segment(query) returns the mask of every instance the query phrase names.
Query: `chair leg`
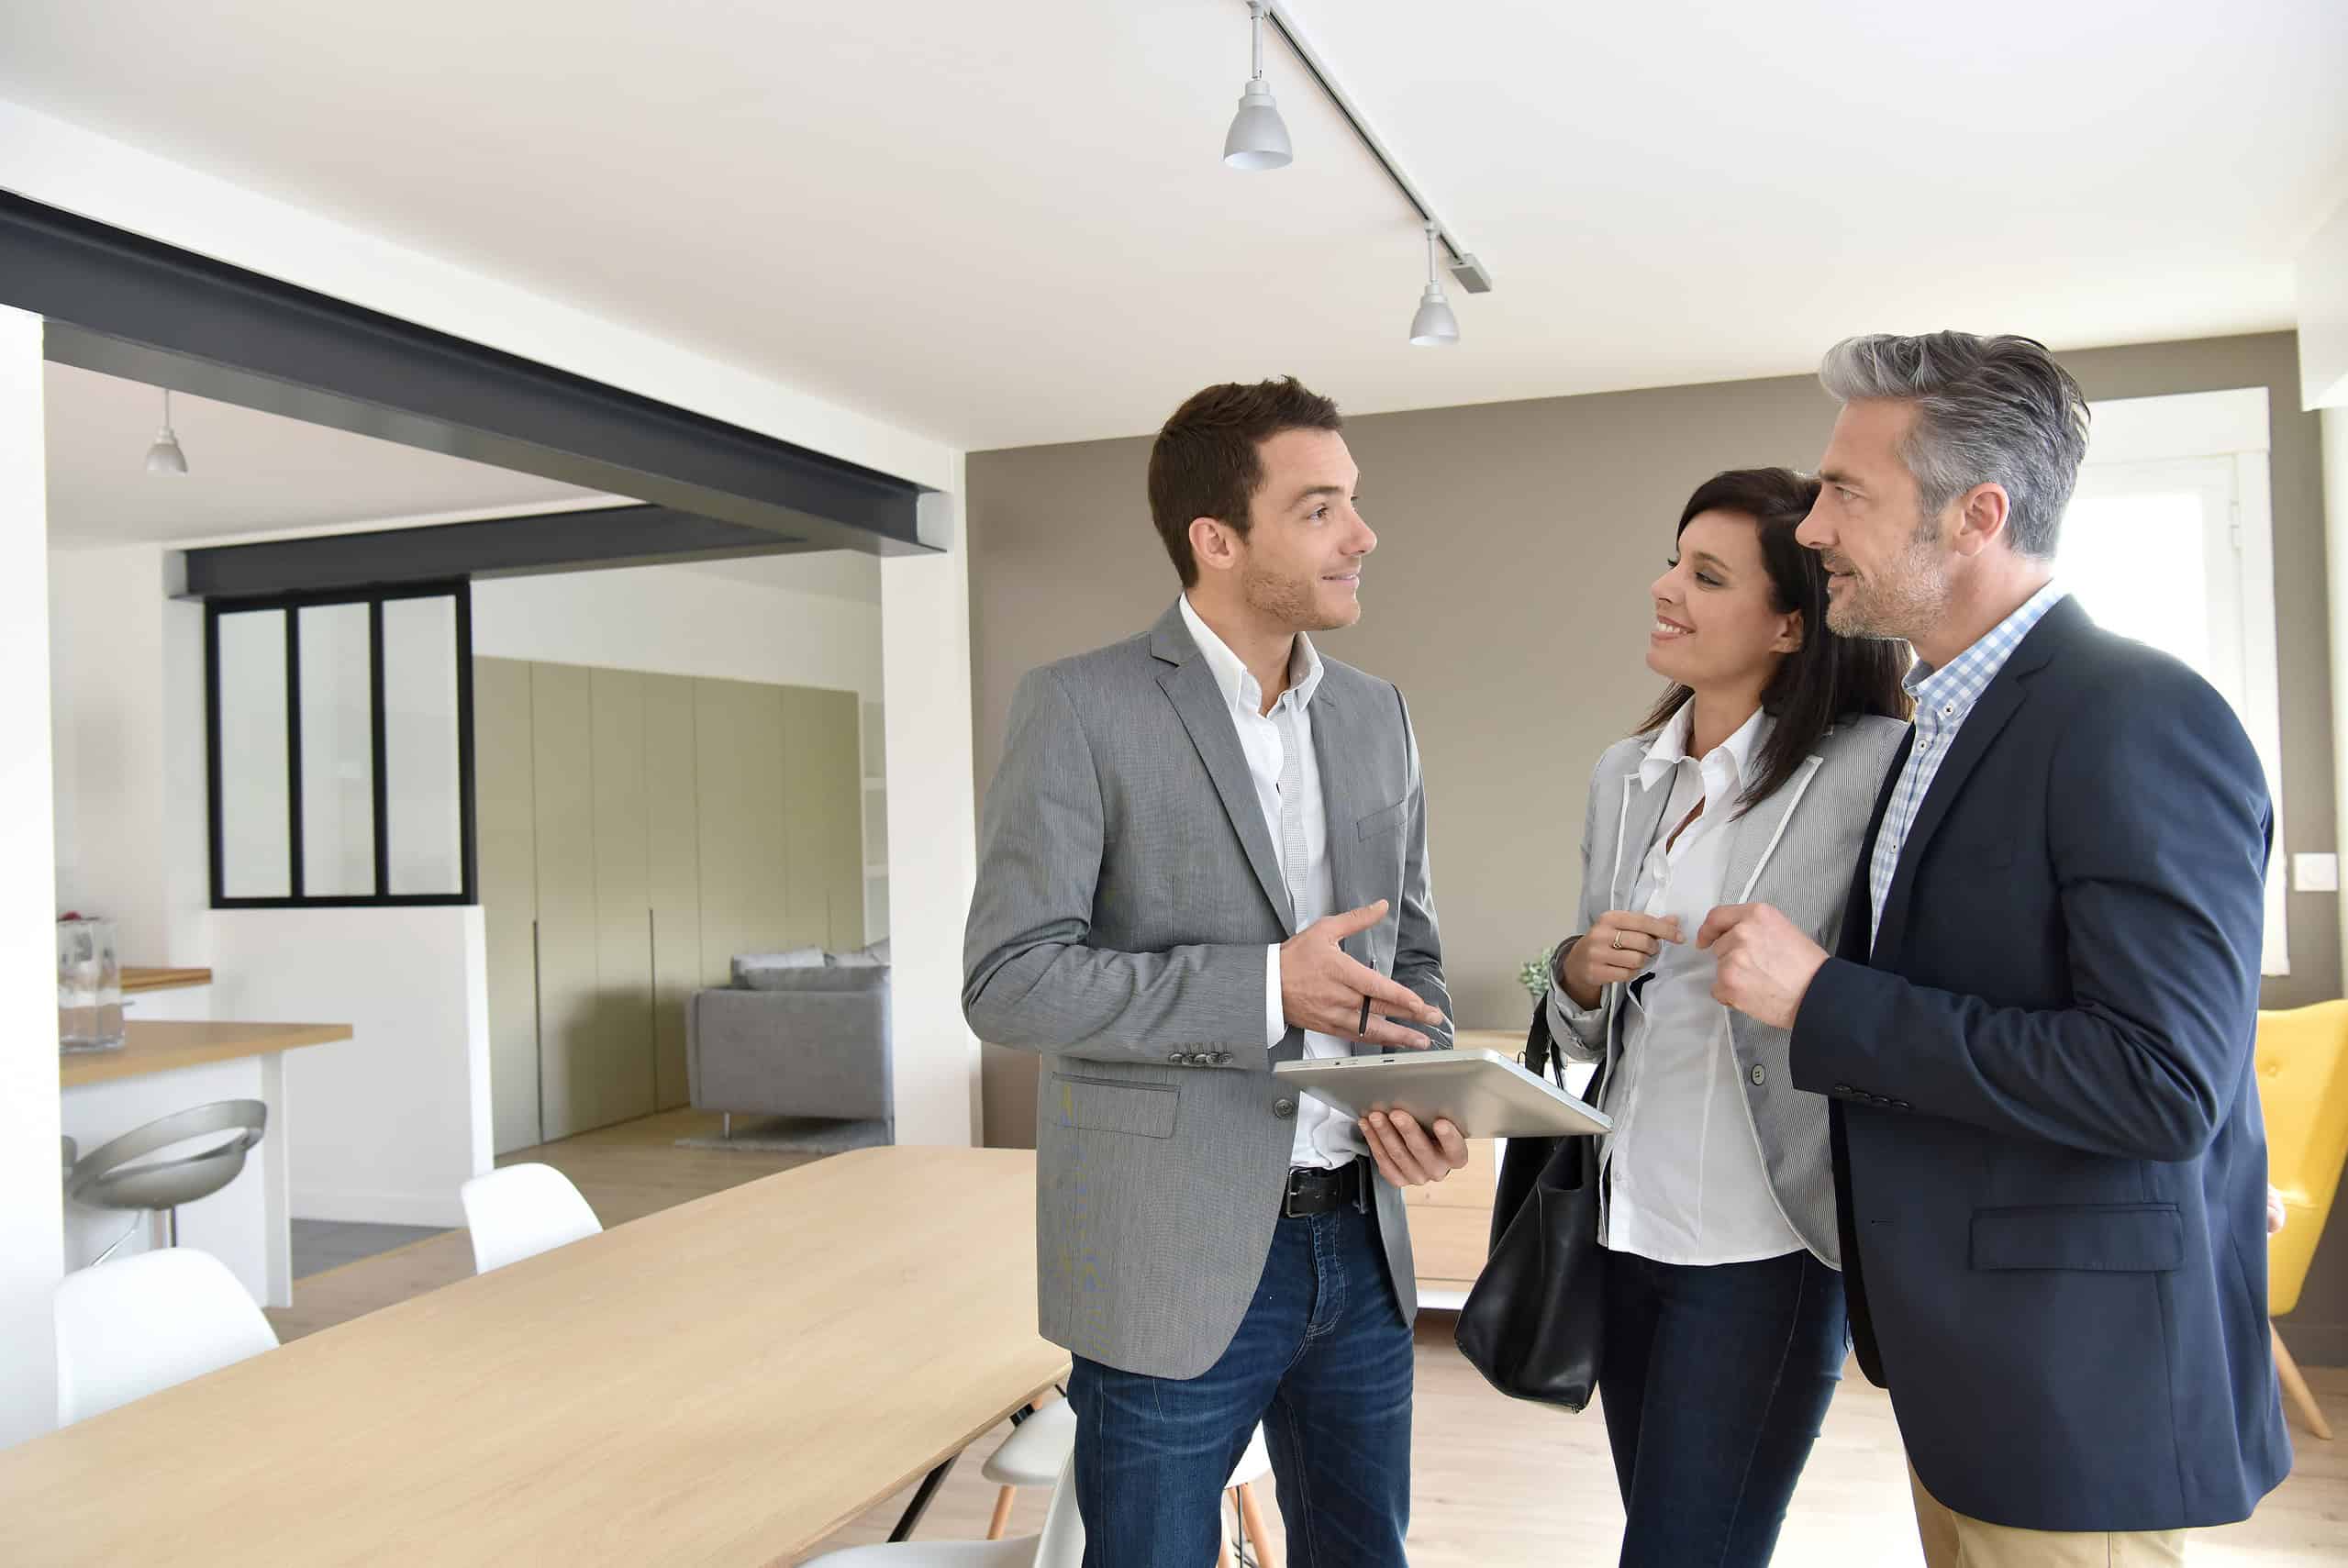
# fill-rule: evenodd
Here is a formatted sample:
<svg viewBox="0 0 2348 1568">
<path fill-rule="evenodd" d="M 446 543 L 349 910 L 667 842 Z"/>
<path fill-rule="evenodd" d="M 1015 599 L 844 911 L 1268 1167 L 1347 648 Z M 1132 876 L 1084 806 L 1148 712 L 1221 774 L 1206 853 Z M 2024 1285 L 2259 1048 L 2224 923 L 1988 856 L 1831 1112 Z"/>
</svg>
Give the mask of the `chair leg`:
<svg viewBox="0 0 2348 1568">
<path fill-rule="evenodd" d="M 1243 1484 L 1235 1490 L 1246 1540 L 1253 1542 L 1256 1562 L 1262 1568 L 1280 1568 L 1279 1560 L 1271 1544 L 1269 1533 L 1251 1484 Z"/>
<path fill-rule="evenodd" d="M 1011 1485 L 1001 1486 L 985 1539 L 990 1541 L 1004 1539 L 1017 1489 Z"/>
<path fill-rule="evenodd" d="M 177 1219 L 176 1206 L 167 1210 L 168 1245 L 173 1249 L 180 1245 Z"/>
<path fill-rule="evenodd" d="M 727 1140 L 730 1140 L 730 1129 L 731 1117 L 730 1112 L 721 1113 L 721 1137 Z"/>
<path fill-rule="evenodd" d="M 2287 1403 L 2295 1408 L 2312 1434 L 2322 1440 L 2331 1441 L 2332 1433 L 2302 1374 L 2280 1338 L 2278 1329 L 2270 1322 L 2271 1341 L 2278 1376 Z"/>
<path fill-rule="evenodd" d="M 142 1213 L 132 1220 L 130 1226 L 94 1260 L 90 1267 L 106 1261 L 143 1227 L 149 1229 L 151 1237 L 152 1224 L 152 1215 Z"/>
</svg>

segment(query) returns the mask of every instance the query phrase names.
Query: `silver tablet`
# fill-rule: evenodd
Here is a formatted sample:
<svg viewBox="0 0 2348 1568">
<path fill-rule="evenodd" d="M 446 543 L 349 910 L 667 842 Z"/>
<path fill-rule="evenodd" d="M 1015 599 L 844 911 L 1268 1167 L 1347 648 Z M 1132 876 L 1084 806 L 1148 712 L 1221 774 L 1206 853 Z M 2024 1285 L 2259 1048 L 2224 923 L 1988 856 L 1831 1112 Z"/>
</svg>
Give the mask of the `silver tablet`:
<svg viewBox="0 0 2348 1568">
<path fill-rule="evenodd" d="M 1483 1050 L 1428 1051 L 1284 1062 L 1274 1067 L 1277 1077 L 1357 1118 L 1373 1110 L 1404 1109 L 1423 1125 L 1446 1118 L 1470 1138 L 1553 1136 L 1602 1133 L 1612 1128 L 1608 1116 L 1498 1053 Z"/>
</svg>

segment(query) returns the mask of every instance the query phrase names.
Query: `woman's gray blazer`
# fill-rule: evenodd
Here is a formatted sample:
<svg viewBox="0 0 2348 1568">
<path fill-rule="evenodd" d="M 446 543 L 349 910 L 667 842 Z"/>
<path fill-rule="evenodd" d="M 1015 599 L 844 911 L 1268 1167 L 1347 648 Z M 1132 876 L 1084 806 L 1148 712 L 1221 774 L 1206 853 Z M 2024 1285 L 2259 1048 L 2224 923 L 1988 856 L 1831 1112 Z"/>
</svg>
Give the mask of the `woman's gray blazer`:
<svg viewBox="0 0 2348 1568">
<path fill-rule="evenodd" d="M 1773 904 L 1828 951 L 1835 951 L 1856 864 L 1884 779 L 1908 731 L 1907 724 L 1870 716 L 1847 721 L 1822 736 L 1811 755 L 1783 786 L 1733 820 L 1722 902 Z M 1817 1258 L 1841 1267 L 1826 1098 L 1796 1089 L 1787 1064 L 1789 1034 L 1730 1011 L 1730 1038 L 1751 1125 L 1780 1212 Z M 1641 861 L 1654 840 L 1670 790 L 1641 788 L 1640 767 L 1653 736 L 1619 740 L 1603 754 L 1592 776 L 1582 847 L 1583 874 L 1578 931 L 1588 931 L 1603 914 L 1627 907 Z M 1557 1045 L 1573 1060 L 1611 1062 L 1621 1048 L 1623 985 L 1608 985 L 1596 1008 L 1577 1012 L 1561 987 L 1550 993 L 1550 1024 Z"/>
</svg>

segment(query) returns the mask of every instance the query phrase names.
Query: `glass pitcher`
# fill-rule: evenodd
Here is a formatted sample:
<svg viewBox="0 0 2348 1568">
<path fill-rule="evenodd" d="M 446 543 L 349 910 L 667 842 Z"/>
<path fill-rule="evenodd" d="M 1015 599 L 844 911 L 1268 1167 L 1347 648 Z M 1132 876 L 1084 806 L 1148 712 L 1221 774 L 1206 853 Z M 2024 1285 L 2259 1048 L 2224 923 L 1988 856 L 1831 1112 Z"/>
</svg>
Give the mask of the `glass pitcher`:
<svg viewBox="0 0 2348 1568">
<path fill-rule="evenodd" d="M 83 1051 L 120 1049 L 125 1042 L 124 1015 L 114 925 L 109 919 L 69 917 L 58 921 L 58 990 L 61 1051 Z"/>
</svg>

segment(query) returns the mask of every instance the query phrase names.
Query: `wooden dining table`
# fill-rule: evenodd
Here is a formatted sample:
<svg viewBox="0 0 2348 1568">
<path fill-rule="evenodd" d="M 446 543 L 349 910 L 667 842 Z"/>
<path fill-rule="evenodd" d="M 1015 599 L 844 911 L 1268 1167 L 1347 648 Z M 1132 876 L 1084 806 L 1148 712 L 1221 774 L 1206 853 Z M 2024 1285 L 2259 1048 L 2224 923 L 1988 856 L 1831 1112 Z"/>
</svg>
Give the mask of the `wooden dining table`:
<svg viewBox="0 0 2348 1568">
<path fill-rule="evenodd" d="M 964 1447 L 1065 1377 L 1068 1355 L 1036 1334 L 1032 1153 L 1019 1151 L 884 1148 L 842 1154 L 710 1195 L 352 1320 L 0 1453 L 0 1562 L 15 1564 L 261 1564 L 772 1563 L 805 1551 L 912 1484 L 929 1493 Z"/>
</svg>

